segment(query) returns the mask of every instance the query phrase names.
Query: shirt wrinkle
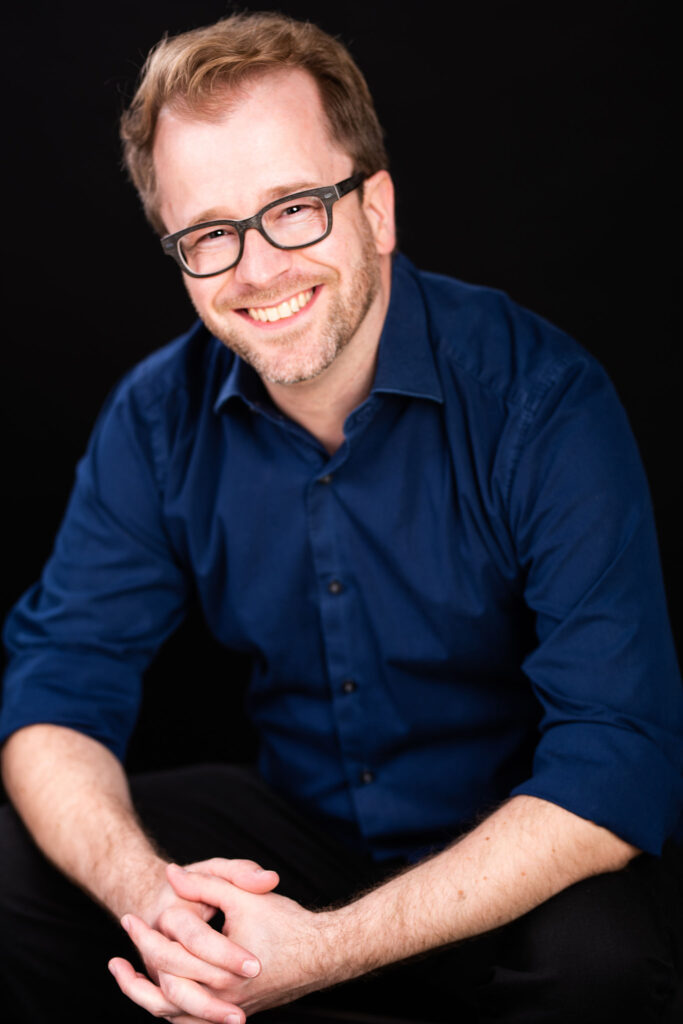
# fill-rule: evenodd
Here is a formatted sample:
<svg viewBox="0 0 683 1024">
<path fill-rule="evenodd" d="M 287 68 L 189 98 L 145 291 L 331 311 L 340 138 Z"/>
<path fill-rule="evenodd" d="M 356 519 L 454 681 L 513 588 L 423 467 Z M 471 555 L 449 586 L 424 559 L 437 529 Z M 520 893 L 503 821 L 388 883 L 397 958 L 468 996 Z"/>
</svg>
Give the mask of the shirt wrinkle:
<svg viewBox="0 0 683 1024">
<path fill-rule="evenodd" d="M 254 656 L 247 708 L 261 739 L 260 773 L 277 791 L 327 824 L 331 834 L 377 859 L 416 860 L 454 838 L 486 809 L 518 793 L 541 795 L 655 854 L 676 828 L 682 805 L 683 695 L 668 619 L 646 482 L 623 411 L 597 362 L 561 332 L 496 291 L 417 271 L 401 254 L 393 260 L 391 293 L 371 394 L 347 419 L 345 443 L 331 456 L 297 423 L 279 415 L 258 375 L 199 324 L 140 364 L 122 381 L 98 421 L 53 552 L 40 582 L 19 600 L 4 629 L 9 660 L 0 719 L 0 739 L 40 716 L 94 735 L 122 758 L 135 720 L 143 669 L 185 614 L 189 592 L 195 593 L 214 635 L 226 648 Z M 559 713 L 568 721 L 545 728 Z M 594 708 L 605 709 L 595 730 Z"/>
</svg>

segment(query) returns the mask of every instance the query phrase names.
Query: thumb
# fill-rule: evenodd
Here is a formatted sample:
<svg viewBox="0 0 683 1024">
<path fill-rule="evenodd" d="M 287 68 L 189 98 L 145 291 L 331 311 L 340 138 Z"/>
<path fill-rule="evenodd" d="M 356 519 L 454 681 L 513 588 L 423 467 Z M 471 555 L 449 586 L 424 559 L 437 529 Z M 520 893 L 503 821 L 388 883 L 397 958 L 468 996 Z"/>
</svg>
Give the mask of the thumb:
<svg viewBox="0 0 683 1024">
<path fill-rule="evenodd" d="M 279 877 L 276 871 L 265 870 L 255 861 L 244 859 L 211 858 L 207 860 L 185 865 L 187 871 L 197 872 L 216 876 L 230 882 L 240 888 L 253 893 L 263 893 L 271 891 L 279 884 Z"/>
<path fill-rule="evenodd" d="M 169 864 L 166 869 L 169 882 L 177 894 L 184 899 L 199 902 L 203 902 L 226 911 L 230 902 L 230 896 L 234 888 L 229 882 L 216 876 L 186 870 L 176 864 Z"/>
<path fill-rule="evenodd" d="M 228 880 L 213 874 L 206 874 L 202 872 L 188 871 L 176 865 L 167 865 L 167 876 L 171 885 L 177 894 L 184 899 L 199 902 L 207 903 L 222 910 L 227 914 L 235 911 L 240 902 L 240 894 L 244 891 Z"/>
</svg>

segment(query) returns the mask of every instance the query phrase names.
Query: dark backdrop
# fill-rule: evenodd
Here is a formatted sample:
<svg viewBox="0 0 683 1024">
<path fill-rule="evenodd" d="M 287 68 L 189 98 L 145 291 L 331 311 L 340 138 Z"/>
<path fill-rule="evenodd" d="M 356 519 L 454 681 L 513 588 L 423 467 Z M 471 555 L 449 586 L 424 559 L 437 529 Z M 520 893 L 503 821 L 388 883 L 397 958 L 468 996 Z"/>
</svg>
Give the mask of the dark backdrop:
<svg viewBox="0 0 683 1024">
<path fill-rule="evenodd" d="M 348 2 L 331 4 L 285 0 L 279 9 L 317 22 L 346 41 L 369 80 L 387 136 L 397 186 L 401 247 L 419 265 L 503 289 L 570 332 L 601 360 L 616 383 L 638 438 L 653 492 L 672 618 L 678 626 L 682 601 L 680 576 L 678 376 L 673 333 L 674 273 L 668 254 L 673 187 L 673 28 L 657 3 L 624 1 L 586 4 L 561 2 L 437 3 Z M 210 22 L 233 8 L 220 0 L 120 0 L 115 4 L 35 3 L 12 6 L 2 65 L 5 165 L 3 197 L 5 338 L 2 350 L 4 561 L 2 613 L 41 570 L 65 503 L 75 467 L 103 398 L 126 368 L 185 328 L 194 318 L 174 265 L 162 256 L 120 168 L 116 121 L 146 52 L 165 30 L 172 33 Z M 140 737 L 132 744 L 134 765 L 244 754 L 252 742 L 237 711 L 245 667 L 218 651 L 193 615 L 151 670 Z M 243 3 L 241 9 L 269 9 L 269 4 Z M 188 713 L 188 701 L 200 705 L 197 716 Z"/>
</svg>

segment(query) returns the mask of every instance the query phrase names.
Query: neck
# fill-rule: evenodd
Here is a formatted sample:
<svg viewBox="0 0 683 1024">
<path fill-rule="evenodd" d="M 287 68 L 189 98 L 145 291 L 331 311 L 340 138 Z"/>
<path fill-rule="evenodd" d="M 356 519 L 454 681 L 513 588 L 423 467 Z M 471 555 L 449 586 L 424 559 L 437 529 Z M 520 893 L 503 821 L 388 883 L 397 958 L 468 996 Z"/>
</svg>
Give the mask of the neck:
<svg viewBox="0 0 683 1024">
<path fill-rule="evenodd" d="M 370 392 L 375 375 L 380 337 L 389 302 L 390 276 L 384 273 L 378 296 L 355 335 L 327 369 L 313 379 L 293 384 L 280 384 L 264 381 L 265 386 L 276 406 L 290 418 L 301 425 L 323 445 L 331 456 L 344 441 L 344 423 L 349 414 L 365 400 Z"/>
</svg>

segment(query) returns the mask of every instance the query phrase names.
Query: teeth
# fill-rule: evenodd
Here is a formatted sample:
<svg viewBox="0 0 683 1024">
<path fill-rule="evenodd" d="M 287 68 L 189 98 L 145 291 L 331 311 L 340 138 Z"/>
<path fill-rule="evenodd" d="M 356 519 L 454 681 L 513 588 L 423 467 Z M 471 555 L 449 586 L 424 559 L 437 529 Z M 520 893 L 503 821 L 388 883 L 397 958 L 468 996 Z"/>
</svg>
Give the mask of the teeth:
<svg viewBox="0 0 683 1024">
<path fill-rule="evenodd" d="M 257 307 L 248 309 L 248 313 L 251 318 L 263 322 L 273 322 L 290 317 L 308 304 L 312 298 L 314 290 L 310 289 L 295 296 L 281 303 L 275 307 Z"/>
</svg>

